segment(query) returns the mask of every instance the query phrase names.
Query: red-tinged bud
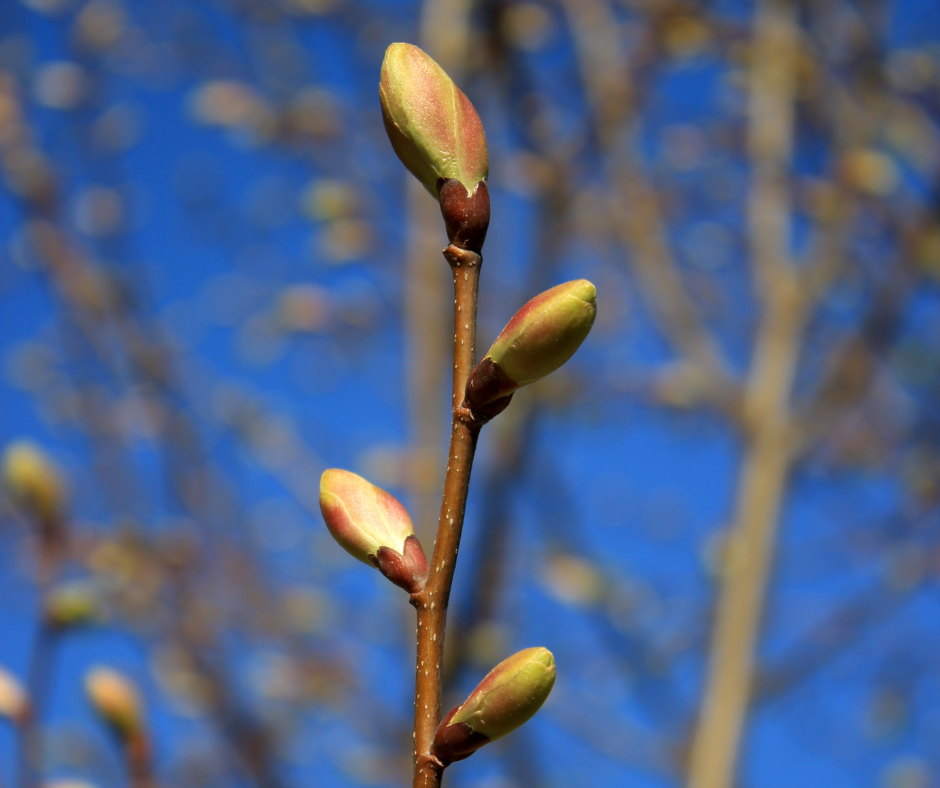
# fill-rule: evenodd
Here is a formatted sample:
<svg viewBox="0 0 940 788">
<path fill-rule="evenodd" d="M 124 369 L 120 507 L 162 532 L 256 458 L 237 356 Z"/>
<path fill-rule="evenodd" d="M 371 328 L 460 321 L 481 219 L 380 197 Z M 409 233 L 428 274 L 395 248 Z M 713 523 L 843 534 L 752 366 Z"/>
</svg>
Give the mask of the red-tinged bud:
<svg viewBox="0 0 940 788">
<path fill-rule="evenodd" d="M 385 126 L 393 148 L 404 165 L 440 203 L 449 239 L 460 248 L 479 252 L 485 239 L 490 217 L 490 201 L 487 187 L 488 159 L 485 134 L 479 117 L 469 100 L 437 63 L 419 48 L 409 44 L 396 43 L 389 46 L 382 64 L 380 82 L 380 98 Z"/>
<path fill-rule="evenodd" d="M 479 183 L 487 179 L 488 161 L 485 134 L 478 115 L 469 100 L 437 63 L 418 47 L 404 43 L 394 43 L 388 47 L 381 67 L 380 97 L 385 125 L 393 148 L 402 162 L 434 197 L 438 196 L 439 180 L 453 179 L 460 182 L 468 195 L 472 194 Z"/>
<path fill-rule="evenodd" d="M 92 706 L 105 723 L 123 740 L 128 741 L 141 738 L 144 725 L 141 699 L 135 686 L 127 677 L 115 670 L 107 667 L 96 667 L 88 673 L 85 680 L 86 693 Z"/>
<path fill-rule="evenodd" d="M 406 510 L 396 498 L 356 474 L 338 469 L 329 469 L 322 474 L 320 488 L 320 508 L 327 526 L 336 541 L 348 552 L 360 561 L 375 566 L 390 580 L 410 593 L 415 593 L 423 588 L 428 574 L 428 566 L 424 552 L 414 532 L 414 527 Z"/>
<path fill-rule="evenodd" d="M 596 315 L 596 288 L 586 280 L 575 280 L 552 288 L 531 300 L 518 311 L 506 326 L 468 379 L 465 404 L 476 411 L 512 394 L 515 390 L 545 377 L 566 362 L 580 346 L 590 331 Z"/>
<path fill-rule="evenodd" d="M 552 654 L 546 648 L 538 647 L 521 651 L 501 662 L 484 678 L 463 704 L 451 710 L 443 719 L 436 733 L 431 753 L 445 764 L 466 758 L 485 744 L 506 735 L 522 725 L 536 713 L 548 696 L 555 682 L 555 662 Z"/>
</svg>

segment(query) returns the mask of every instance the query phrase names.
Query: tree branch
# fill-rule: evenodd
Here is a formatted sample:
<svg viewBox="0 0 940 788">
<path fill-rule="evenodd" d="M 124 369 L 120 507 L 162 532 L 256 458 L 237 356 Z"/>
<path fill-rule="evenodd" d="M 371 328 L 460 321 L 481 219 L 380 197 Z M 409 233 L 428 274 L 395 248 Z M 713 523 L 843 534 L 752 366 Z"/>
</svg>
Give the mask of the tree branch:
<svg viewBox="0 0 940 788">
<path fill-rule="evenodd" d="M 453 416 L 450 445 L 436 539 L 427 586 L 411 598 L 417 612 L 417 643 L 415 709 L 415 764 L 413 788 L 437 788 L 440 784 L 443 767 L 429 752 L 440 720 L 444 637 L 447 609 L 457 559 L 472 466 L 478 435 L 483 423 L 475 418 L 474 414 L 461 406 L 468 378 L 474 366 L 479 276 L 482 260 L 480 255 L 450 245 L 443 252 L 453 271 L 455 292 L 454 322 Z"/>
<path fill-rule="evenodd" d="M 752 184 L 749 199 L 749 230 L 755 277 L 763 311 L 745 394 L 746 453 L 740 478 L 729 555 L 718 600 L 705 693 L 693 740 L 687 784 L 690 788 L 731 788 L 735 783 L 734 775 L 755 672 L 755 653 L 784 494 L 793 459 L 790 400 L 800 349 L 806 301 L 790 261 L 790 198 L 787 184 L 793 132 L 794 72 L 797 36 L 793 7 L 783 0 L 763 0 L 756 11 L 751 82 L 749 148 L 752 159 Z"/>
</svg>

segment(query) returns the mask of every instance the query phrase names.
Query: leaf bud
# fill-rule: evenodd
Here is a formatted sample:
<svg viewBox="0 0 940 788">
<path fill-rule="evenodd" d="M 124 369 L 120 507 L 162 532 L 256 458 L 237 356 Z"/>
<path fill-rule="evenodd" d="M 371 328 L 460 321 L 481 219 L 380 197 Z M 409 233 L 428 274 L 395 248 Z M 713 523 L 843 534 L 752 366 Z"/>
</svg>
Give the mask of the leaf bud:
<svg viewBox="0 0 940 788">
<path fill-rule="evenodd" d="M 555 663 L 553 655 L 542 646 L 523 650 L 506 659 L 489 672 L 463 704 L 452 709 L 443 719 L 436 733 L 431 752 L 445 764 L 466 758 L 486 743 L 506 735 L 519 727 L 534 715 L 546 700 L 555 682 Z"/>
<path fill-rule="evenodd" d="M 144 727 L 141 700 L 137 689 L 127 677 L 112 668 L 104 667 L 95 667 L 85 677 L 85 687 L 87 696 L 93 708 L 102 719 L 121 739 L 128 741 L 140 738 Z"/>
<path fill-rule="evenodd" d="M 0 667 L 0 716 L 6 717 L 16 724 L 21 724 L 27 721 L 30 715 L 30 704 L 26 691 L 20 682 L 4 668 Z"/>
<path fill-rule="evenodd" d="M 385 126 L 393 148 L 404 165 L 440 203 L 449 239 L 454 245 L 477 252 L 482 248 L 490 218 L 490 201 L 486 181 L 488 174 L 488 158 L 485 134 L 480 119 L 470 101 L 438 64 L 418 47 L 404 43 L 394 43 L 388 47 L 381 67 L 380 98 Z"/>
<path fill-rule="evenodd" d="M 336 541 L 349 553 L 360 561 L 377 567 L 384 576 L 410 593 L 415 593 L 423 588 L 428 574 L 427 560 L 414 531 L 410 517 L 400 502 L 390 494 L 354 473 L 337 469 L 329 469 L 322 474 L 320 488 L 320 508 L 327 526 Z"/>
<path fill-rule="evenodd" d="M 387 48 L 381 68 L 380 98 L 385 126 L 393 148 L 401 161 L 434 197 L 438 196 L 439 180 L 453 179 L 460 182 L 469 196 L 480 182 L 486 180 L 488 173 L 488 160 L 485 135 L 480 119 L 469 100 L 437 63 L 418 47 L 405 43 L 393 43 Z"/>
<path fill-rule="evenodd" d="M 60 628 L 77 627 L 93 623 L 101 619 L 101 601 L 97 589 L 88 581 L 77 581 L 59 585 L 51 589 L 45 601 L 45 611 L 47 620 L 54 626 Z"/>
<path fill-rule="evenodd" d="M 15 442 L 9 445 L 4 452 L 2 472 L 4 485 L 13 503 L 27 514 L 37 519 L 40 523 L 51 524 L 61 520 L 65 503 L 65 488 L 58 470 L 45 452 L 32 442 L 23 440 Z"/>
<path fill-rule="evenodd" d="M 563 365 L 581 345 L 593 325 L 596 314 L 596 287 L 584 279 L 561 284 L 533 298 L 513 316 L 469 378 L 466 391 L 465 406 L 478 410 L 507 396 L 521 387 L 537 381 Z"/>
</svg>

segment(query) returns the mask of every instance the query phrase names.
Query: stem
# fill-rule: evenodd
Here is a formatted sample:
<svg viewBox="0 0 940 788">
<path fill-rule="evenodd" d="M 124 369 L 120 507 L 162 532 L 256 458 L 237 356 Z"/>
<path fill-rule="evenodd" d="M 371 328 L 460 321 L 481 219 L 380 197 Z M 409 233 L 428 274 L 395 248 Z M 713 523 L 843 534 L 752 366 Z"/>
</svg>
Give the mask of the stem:
<svg viewBox="0 0 940 788">
<path fill-rule="evenodd" d="M 417 644 L 414 733 L 415 743 L 415 762 L 413 788 L 439 788 L 444 767 L 429 753 L 441 715 L 443 648 L 447 608 L 457 559 L 472 466 L 478 435 L 483 423 L 462 405 L 467 380 L 474 366 L 479 275 L 482 259 L 479 254 L 450 245 L 443 252 L 453 271 L 455 292 L 454 319 L 453 419 L 445 479 L 436 540 L 427 585 L 410 600 L 417 610 Z"/>
<path fill-rule="evenodd" d="M 154 778 L 151 754 L 151 745 L 148 734 L 143 731 L 139 731 L 122 743 L 123 753 L 128 774 L 129 788 L 155 788 L 156 783 Z"/>
</svg>

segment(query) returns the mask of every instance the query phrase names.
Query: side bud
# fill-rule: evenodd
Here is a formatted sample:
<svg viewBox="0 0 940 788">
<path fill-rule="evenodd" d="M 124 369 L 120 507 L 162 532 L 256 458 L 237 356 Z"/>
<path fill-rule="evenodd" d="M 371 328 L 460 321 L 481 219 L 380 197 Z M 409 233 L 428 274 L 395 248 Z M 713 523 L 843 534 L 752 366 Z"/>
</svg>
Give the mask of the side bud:
<svg viewBox="0 0 940 788">
<path fill-rule="evenodd" d="M 510 395 L 521 387 L 537 381 L 560 367 L 575 353 L 589 333 L 596 317 L 596 287 L 587 280 L 575 280 L 554 287 L 531 300 L 514 315 L 468 379 L 464 404 L 471 409 L 480 410 Z"/>
<path fill-rule="evenodd" d="M 394 151 L 405 166 L 440 203 L 450 241 L 463 248 L 479 251 L 485 238 L 490 216 L 489 196 L 487 191 L 488 159 L 485 135 L 481 121 L 470 101 L 438 64 L 418 47 L 404 43 L 394 43 L 388 47 L 381 67 L 380 98 L 385 126 Z"/>
<path fill-rule="evenodd" d="M 29 700 L 23 685 L 10 673 L 0 666 L 0 716 L 8 718 L 15 724 L 24 724 L 29 718 L 31 713 Z"/>
<path fill-rule="evenodd" d="M 130 741 L 142 738 L 144 726 L 141 701 L 136 688 L 124 675 L 115 670 L 105 667 L 97 667 L 90 671 L 85 677 L 85 687 L 88 698 L 95 711 L 108 726 L 124 741 Z"/>
<path fill-rule="evenodd" d="M 553 655 L 546 648 L 538 647 L 521 651 L 501 662 L 484 678 L 463 704 L 451 710 L 443 719 L 436 733 L 431 753 L 445 764 L 466 758 L 485 744 L 506 735 L 522 725 L 534 715 L 547 699 L 555 680 L 555 664 Z"/>
<path fill-rule="evenodd" d="M 407 511 L 396 498 L 357 475 L 344 470 L 330 469 L 322 474 L 320 488 L 320 507 L 326 524 L 335 540 L 349 553 L 360 561 L 377 567 L 389 580 L 412 594 L 423 589 L 428 573 L 427 561 Z"/>
<path fill-rule="evenodd" d="M 4 452 L 2 473 L 4 485 L 13 503 L 25 513 L 47 526 L 61 521 L 65 506 L 65 488 L 58 470 L 46 454 L 36 445 L 29 441 L 18 441 L 9 445 Z"/>
</svg>

